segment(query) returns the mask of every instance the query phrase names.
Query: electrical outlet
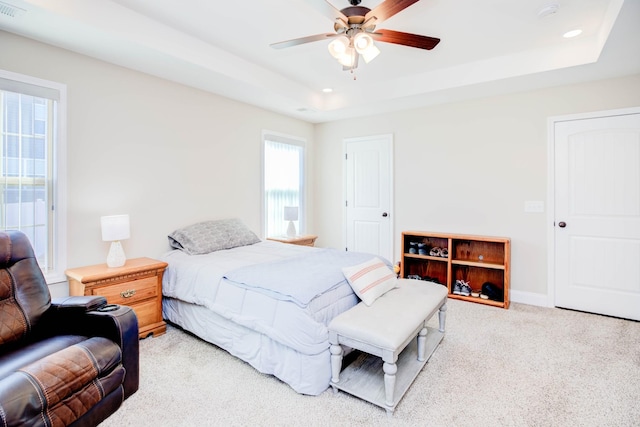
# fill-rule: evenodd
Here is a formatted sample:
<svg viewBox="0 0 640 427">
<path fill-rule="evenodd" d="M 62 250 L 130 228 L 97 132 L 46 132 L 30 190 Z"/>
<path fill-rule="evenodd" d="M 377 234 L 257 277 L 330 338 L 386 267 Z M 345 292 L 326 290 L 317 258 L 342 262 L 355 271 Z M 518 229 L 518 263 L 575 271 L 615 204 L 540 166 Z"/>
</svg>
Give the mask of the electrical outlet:
<svg viewBox="0 0 640 427">
<path fill-rule="evenodd" d="M 544 202 L 542 201 L 525 201 L 525 206 L 524 211 L 528 213 L 540 213 L 544 212 Z"/>
</svg>

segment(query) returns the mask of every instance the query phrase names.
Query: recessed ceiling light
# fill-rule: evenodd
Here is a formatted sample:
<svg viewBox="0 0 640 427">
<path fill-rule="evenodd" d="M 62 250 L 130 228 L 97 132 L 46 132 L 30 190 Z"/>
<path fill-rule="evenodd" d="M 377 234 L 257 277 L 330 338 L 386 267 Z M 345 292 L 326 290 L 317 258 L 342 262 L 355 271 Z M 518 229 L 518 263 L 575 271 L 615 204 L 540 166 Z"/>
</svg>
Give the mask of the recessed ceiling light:
<svg viewBox="0 0 640 427">
<path fill-rule="evenodd" d="M 573 29 L 575 30 L 571 30 L 563 34 L 563 37 L 566 38 L 572 38 L 577 36 L 581 34 L 583 30 L 579 29 Z"/>
<path fill-rule="evenodd" d="M 332 88 L 326 88 L 322 89 L 322 92 L 326 93 L 330 93 L 334 91 L 333 90 Z"/>
</svg>

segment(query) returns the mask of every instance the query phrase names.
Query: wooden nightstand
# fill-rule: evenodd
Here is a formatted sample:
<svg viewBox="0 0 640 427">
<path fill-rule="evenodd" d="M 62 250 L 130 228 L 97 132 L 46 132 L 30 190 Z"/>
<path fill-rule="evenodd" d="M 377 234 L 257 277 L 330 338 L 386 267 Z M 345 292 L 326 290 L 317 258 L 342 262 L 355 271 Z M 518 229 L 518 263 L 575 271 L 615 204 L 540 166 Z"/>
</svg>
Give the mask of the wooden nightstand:
<svg viewBox="0 0 640 427">
<path fill-rule="evenodd" d="M 73 296 L 92 295 L 100 295 L 106 297 L 108 303 L 130 306 L 135 312 L 138 318 L 139 330 L 139 337 L 144 338 L 151 334 L 155 337 L 166 333 L 166 324 L 162 319 L 162 279 L 167 263 L 148 258 L 128 259 L 124 266 L 111 268 L 104 264 L 83 267 L 70 269 L 65 272 L 69 280 L 69 294 Z"/>
<path fill-rule="evenodd" d="M 298 245 L 309 246 L 314 246 L 317 235 L 303 235 L 290 238 L 285 236 L 281 237 L 270 237 L 266 239 L 280 242 L 285 243 Z"/>
</svg>

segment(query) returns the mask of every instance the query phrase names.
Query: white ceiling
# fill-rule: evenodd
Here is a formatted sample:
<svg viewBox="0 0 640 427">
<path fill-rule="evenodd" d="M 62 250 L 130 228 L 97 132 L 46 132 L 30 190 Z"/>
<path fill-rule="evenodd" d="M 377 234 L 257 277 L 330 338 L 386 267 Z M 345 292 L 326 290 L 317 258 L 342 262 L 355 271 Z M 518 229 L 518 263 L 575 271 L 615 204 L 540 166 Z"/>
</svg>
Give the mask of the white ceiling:
<svg viewBox="0 0 640 427">
<path fill-rule="evenodd" d="M 242 1 L 194 0 L 0 0 L 0 9 L 8 4 L 27 11 L 14 18 L 0 12 L 0 28 L 24 36 L 314 123 L 430 105 L 482 96 L 640 73 L 640 0 L 421 0 L 376 27 L 441 38 L 440 44 L 430 51 L 385 43 L 376 43 L 382 53 L 368 65 L 362 60 L 354 76 L 340 66 L 328 53 L 326 40 L 278 50 L 270 48 L 271 43 L 333 31 L 333 21 L 322 13 L 324 0 L 248 0 Z M 553 3 L 560 5 L 556 13 L 541 17 L 538 11 Z M 580 27 L 584 32 L 574 39 L 563 39 L 562 33 Z M 329 0 L 339 10 L 349 5 L 348 0 Z M 383 0 L 363 0 L 361 5 L 372 9 Z M 334 89 L 329 95 L 321 92 L 326 86 Z"/>
</svg>

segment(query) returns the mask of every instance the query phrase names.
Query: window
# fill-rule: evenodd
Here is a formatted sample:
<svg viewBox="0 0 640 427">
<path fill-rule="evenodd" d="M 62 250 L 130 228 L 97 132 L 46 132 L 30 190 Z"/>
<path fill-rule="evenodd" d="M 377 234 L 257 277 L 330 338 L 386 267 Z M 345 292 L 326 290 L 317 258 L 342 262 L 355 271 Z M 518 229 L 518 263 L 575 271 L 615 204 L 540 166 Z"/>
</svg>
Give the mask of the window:
<svg viewBox="0 0 640 427">
<path fill-rule="evenodd" d="M 298 221 L 294 222 L 299 235 L 304 229 L 304 220 L 305 216 L 304 203 L 304 161 L 305 141 L 265 132 L 263 136 L 263 188 L 264 236 L 269 237 L 286 235 L 288 221 L 284 220 L 284 206 L 298 207 Z"/>
<path fill-rule="evenodd" d="M 45 81 L 0 70 L 0 230 L 19 230 L 25 233 L 33 246 L 35 255 L 48 283 L 63 281 L 65 264 L 64 247 L 64 189 L 60 165 L 64 158 L 63 142 L 65 85 Z"/>
</svg>

